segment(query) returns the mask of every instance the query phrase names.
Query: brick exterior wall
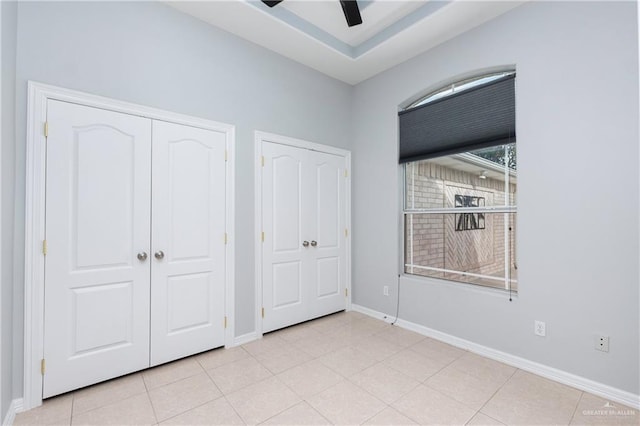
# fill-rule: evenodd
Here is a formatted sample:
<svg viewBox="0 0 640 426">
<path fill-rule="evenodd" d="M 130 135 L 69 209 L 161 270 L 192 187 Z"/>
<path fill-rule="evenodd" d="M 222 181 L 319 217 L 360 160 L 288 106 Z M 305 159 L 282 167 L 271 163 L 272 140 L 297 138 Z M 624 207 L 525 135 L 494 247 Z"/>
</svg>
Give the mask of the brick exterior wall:
<svg viewBox="0 0 640 426">
<path fill-rule="evenodd" d="M 456 214 L 418 214 L 406 216 L 405 263 L 493 276 L 504 278 L 505 249 L 504 244 L 504 227 L 505 213 L 484 214 L 484 229 L 456 230 Z M 481 179 L 476 175 L 444 166 L 428 161 L 423 161 L 407 165 L 406 176 L 406 197 L 408 209 L 447 208 L 455 207 L 455 196 L 483 197 L 485 206 L 504 205 L 504 195 L 505 182 L 489 178 Z M 405 266 L 405 272 L 413 274 L 500 287 L 504 287 L 504 282 L 420 269 Z M 508 219 L 510 228 L 510 248 L 513 265 L 515 257 L 515 214 L 509 214 Z M 516 184 L 510 184 L 510 198 L 515 202 Z M 515 280 L 517 271 L 512 267 L 511 275 Z"/>
</svg>

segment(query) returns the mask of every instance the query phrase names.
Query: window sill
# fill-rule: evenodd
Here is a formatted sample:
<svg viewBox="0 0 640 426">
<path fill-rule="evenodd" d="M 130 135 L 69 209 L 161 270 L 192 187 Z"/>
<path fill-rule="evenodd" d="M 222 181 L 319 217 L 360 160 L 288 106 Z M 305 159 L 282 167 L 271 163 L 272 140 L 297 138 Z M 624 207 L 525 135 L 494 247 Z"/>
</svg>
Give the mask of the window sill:
<svg viewBox="0 0 640 426">
<path fill-rule="evenodd" d="M 486 286 L 442 279 L 437 278 L 420 276 L 406 273 L 401 273 L 401 280 L 411 282 L 422 285 L 426 284 L 438 287 L 444 287 L 453 289 L 455 291 L 472 292 L 487 295 L 494 297 L 500 297 L 509 299 L 510 294 L 512 300 L 518 300 L 518 292 L 515 290 L 510 291 L 503 288 L 498 288 Z"/>
</svg>

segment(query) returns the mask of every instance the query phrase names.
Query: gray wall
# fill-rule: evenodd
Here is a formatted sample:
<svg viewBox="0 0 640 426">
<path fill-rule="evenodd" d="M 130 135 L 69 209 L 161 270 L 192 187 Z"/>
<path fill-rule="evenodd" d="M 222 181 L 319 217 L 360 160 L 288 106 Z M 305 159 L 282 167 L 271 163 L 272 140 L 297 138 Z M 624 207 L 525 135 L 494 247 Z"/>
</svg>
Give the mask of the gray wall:
<svg viewBox="0 0 640 426">
<path fill-rule="evenodd" d="M 23 2 L 18 5 L 17 116 L 18 139 L 16 157 L 16 222 L 15 251 L 16 283 L 23 283 L 25 157 L 26 81 L 33 80 L 236 125 L 236 336 L 254 331 L 254 287 L 253 130 L 260 130 L 282 134 L 349 149 L 349 121 L 352 87 L 208 25 L 161 4 L 144 2 L 102 3 L 85 2 L 65 3 L 37 3 Z M 23 284 L 17 284 L 15 301 L 14 396 L 22 394 L 22 370 Z"/>
<path fill-rule="evenodd" d="M 400 318 L 636 394 L 640 393 L 638 230 L 639 205 L 638 142 L 638 39 L 636 3 L 531 2 L 367 81 L 356 86 L 354 95 L 353 238 L 354 303 L 389 314 L 395 313 L 399 250 L 399 168 L 397 164 L 397 108 L 411 98 L 475 70 L 515 64 L 517 70 L 518 220 L 519 294 L 511 304 L 503 293 L 425 279 L 401 278 Z M 597 352 L 593 349 L 595 332 L 611 336 L 610 353 Z M 534 319 L 547 323 L 547 337 L 533 335 Z M 390 297 L 383 297 L 384 284 L 394 289 Z"/>
<path fill-rule="evenodd" d="M 17 3 L 13 2 L 0 2 L 2 20 L 1 25 L 1 44 L 2 88 L 2 132 L 0 142 L 1 158 L 2 162 L 0 182 L 0 191 L 2 211 L 0 257 L 1 266 L 0 287 L 1 297 L 0 340 L 1 358 L 0 371 L 0 422 L 4 420 L 8 408 L 13 397 L 12 386 L 12 365 L 13 311 L 12 307 L 13 289 L 13 205 L 14 166 L 15 150 L 15 86 Z"/>
</svg>

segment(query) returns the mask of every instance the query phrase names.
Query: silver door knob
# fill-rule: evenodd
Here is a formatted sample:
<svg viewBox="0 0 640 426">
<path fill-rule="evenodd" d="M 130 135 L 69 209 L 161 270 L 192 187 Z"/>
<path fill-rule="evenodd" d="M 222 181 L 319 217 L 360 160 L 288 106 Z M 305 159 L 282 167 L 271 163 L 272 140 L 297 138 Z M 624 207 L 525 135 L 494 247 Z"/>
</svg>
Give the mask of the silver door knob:
<svg viewBox="0 0 640 426">
<path fill-rule="evenodd" d="M 302 245 L 305 247 L 308 247 L 309 246 L 309 242 L 307 241 L 303 241 Z"/>
<path fill-rule="evenodd" d="M 316 247 L 317 246 L 317 242 L 314 240 L 315 241 L 311 241 L 311 245 L 312 247 Z"/>
<path fill-rule="evenodd" d="M 137 254 L 137 258 L 141 261 L 145 261 L 147 258 L 148 257 L 146 252 L 141 252 Z"/>
<path fill-rule="evenodd" d="M 163 251 L 157 251 L 154 255 L 156 259 L 160 260 L 164 258 L 165 255 Z"/>
</svg>

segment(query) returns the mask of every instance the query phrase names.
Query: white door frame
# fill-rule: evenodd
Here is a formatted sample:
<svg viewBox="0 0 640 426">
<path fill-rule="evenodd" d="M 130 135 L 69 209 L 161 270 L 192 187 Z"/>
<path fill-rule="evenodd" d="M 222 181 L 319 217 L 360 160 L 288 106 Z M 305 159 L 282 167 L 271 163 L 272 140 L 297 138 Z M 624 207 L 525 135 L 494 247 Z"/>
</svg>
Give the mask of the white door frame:
<svg viewBox="0 0 640 426">
<path fill-rule="evenodd" d="M 235 137 L 235 126 L 103 97 L 35 82 L 29 80 L 28 88 L 26 155 L 25 241 L 24 372 L 24 395 L 23 406 L 25 410 L 41 405 L 43 383 L 40 371 L 44 348 L 43 340 L 44 284 L 44 257 L 42 249 L 45 236 L 45 221 L 46 147 L 45 128 L 48 99 L 63 101 L 153 119 L 222 132 L 226 134 L 227 161 L 226 166 L 226 222 L 227 238 L 225 266 L 226 272 L 225 299 L 225 316 L 229 319 L 225 333 L 225 346 L 231 346 L 234 334 L 234 327 L 235 231 L 235 179 L 234 165 Z"/>
<path fill-rule="evenodd" d="M 345 224 L 347 232 L 346 245 L 346 281 L 345 285 L 347 292 L 346 311 L 351 310 L 352 301 L 351 282 L 351 152 L 347 150 L 289 137 L 255 130 L 254 146 L 255 156 L 255 183 L 254 188 L 255 204 L 255 223 L 254 227 L 255 245 L 255 338 L 261 338 L 263 334 L 262 319 L 262 296 L 263 292 L 262 273 L 262 184 L 263 177 L 262 150 L 263 142 L 269 142 L 331 154 L 344 157 L 346 165 L 345 204 Z"/>
</svg>

